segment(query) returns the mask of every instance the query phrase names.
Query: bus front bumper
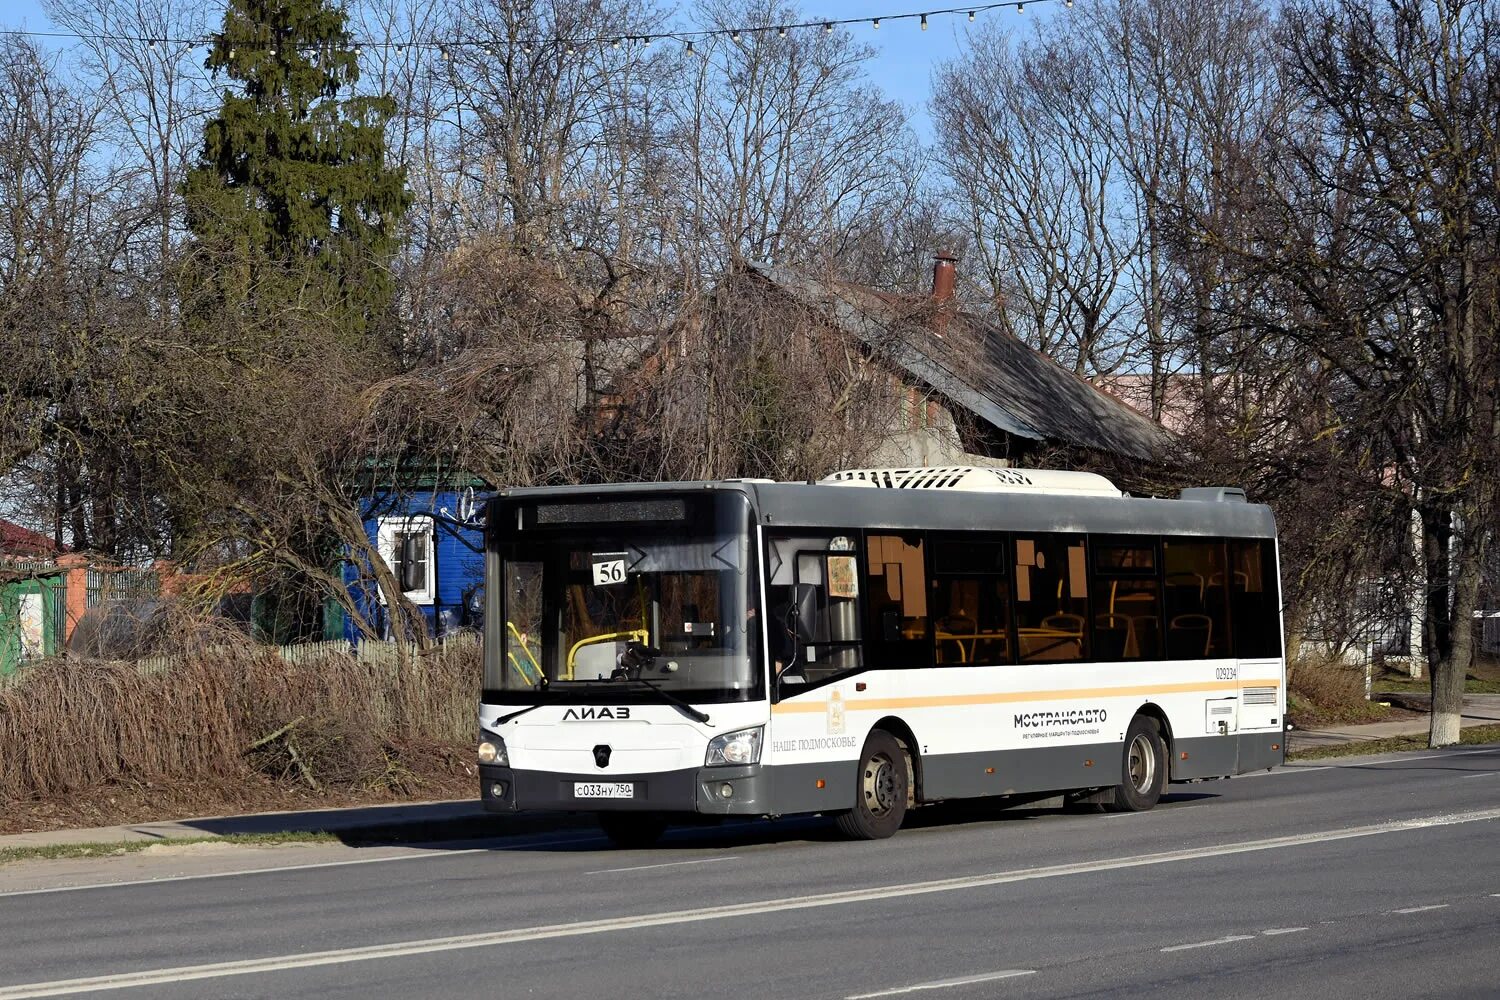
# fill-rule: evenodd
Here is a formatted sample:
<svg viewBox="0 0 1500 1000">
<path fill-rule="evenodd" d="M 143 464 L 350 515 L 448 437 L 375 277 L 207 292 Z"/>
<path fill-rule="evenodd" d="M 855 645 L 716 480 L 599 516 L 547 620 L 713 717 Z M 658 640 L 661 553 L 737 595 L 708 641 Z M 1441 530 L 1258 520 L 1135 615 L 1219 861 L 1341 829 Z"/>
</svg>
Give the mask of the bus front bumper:
<svg viewBox="0 0 1500 1000">
<path fill-rule="evenodd" d="M 706 767 L 644 774 L 567 774 L 533 771 L 490 765 L 480 765 L 480 794 L 485 811 L 507 814 L 526 811 L 578 812 L 637 811 L 693 813 L 712 815 L 763 815 L 771 812 L 770 781 L 767 769 L 759 765 Z M 629 797 L 596 797 L 586 794 L 602 785 L 618 786 L 629 785 Z"/>
</svg>

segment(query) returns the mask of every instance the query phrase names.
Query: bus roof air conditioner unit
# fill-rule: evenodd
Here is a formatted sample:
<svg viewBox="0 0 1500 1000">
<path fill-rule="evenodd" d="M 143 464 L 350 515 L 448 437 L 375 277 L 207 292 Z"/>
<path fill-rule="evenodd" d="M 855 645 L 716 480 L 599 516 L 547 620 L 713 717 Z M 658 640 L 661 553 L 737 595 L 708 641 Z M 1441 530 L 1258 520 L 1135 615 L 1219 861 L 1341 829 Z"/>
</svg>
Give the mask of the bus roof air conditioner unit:
<svg viewBox="0 0 1500 1000">
<path fill-rule="evenodd" d="M 1029 493 L 1121 497 L 1126 495 L 1102 476 L 1090 473 L 1050 470 L 973 467 L 936 467 L 926 468 L 853 469 L 836 472 L 821 480 L 827 485 L 899 489 L 943 490 L 986 493 Z"/>
<path fill-rule="evenodd" d="M 1224 487 L 1193 487 L 1181 489 L 1179 496 L 1179 500 L 1202 502 L 1231 502 L 1244 503 L 1248 502 L 1246 493 L 1243 489 L 1235 487 Z"/>
</svg>

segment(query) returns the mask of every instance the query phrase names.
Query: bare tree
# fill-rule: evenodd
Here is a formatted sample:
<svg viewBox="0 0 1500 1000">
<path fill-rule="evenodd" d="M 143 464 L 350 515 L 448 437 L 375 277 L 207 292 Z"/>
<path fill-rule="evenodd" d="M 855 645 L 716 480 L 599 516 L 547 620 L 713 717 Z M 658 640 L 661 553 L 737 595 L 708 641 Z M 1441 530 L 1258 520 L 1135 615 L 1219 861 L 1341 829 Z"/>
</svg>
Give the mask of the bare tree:
<svg viewBox="0 0 1500 1000">
<path fill-rule="evenodd" d="M 152 275 L 156 283 L 160 322 L 167 323 L 171 297 L 168 274 L 174 246 L 183 234 L 180 188 L 198 144 L 201 122 L 210 105 L 208 79 L 202 65 L 203 50 L 196 50 L 187 40 L 205 37 L 205 9 L 186 0 L 46 0 L 43 7 L 57 24 L 80 35 L 86 55 L 83 67 L 112 109 L 107 121 L 117 160 L 116 169 L 138 181 L 140 190 L 136 219 L 144 239 L 131 250 L 138 258 L 131 269 Z"/>
<path fill-rule="evenodd" d="M 1248 308 L 1235 306 L 1235 322 L 1248 324 L 1276 356 L 1291 358 L 1321 391 L 1323 424 L 1312 440 L 1334 440 L 1345 477 L 1331 483 L 1344 502 L 1362 507 L 1376 535 L 1403 536 L 1413 514 L 1420 525 L 1420 552 L 1414 567 L 1425 589 L 1425 649 L 1433 684 L 1432 744 L 1456 743 L 1465 676 L 1472 651 L 1471 621 L 1497 508 L 1496 442 L 1500 440 L 1500 271 L 1495 234 L 1500 218 L 1500 103 L 1500 22 L 1493 2 L 1393 3 L 1377 11 L 1351 0 L 1319 0 L 1290 8 L 1283 29 L 1287 84 L 1298 105 L 1242 191 L 1234 213 L 1197 216 L 1199 241 L 1213 242 L 1224 254 L 1226 279 L 1241 287 Z M 1232 215 L 1240 224 L 1229 229 L 1214 226 Z"/>
<path fill-rule="evenodd" d="M 156 393 L 149 371 L 159 359 L 153 328 L 146 325 L 151 299 L 143 299 L 127 253 L 133 227 L 121 218 L 121 194 L 99 166 L 107 157 L 102 105 L 86 86 L 68 84 L 56 62 L 26 42 L 8 38 L 0 47 L 0 202 L 5 208 L 0 231 L 0 350 L 7 358 L 11 374 L 0 386 L 0 462 L 12 491 L 8 505 L 52 526 L 55 539 L 122 555 L 156 545 L 160 511 L 141 482 L 151 451 L 130 447 L 139 421 L 151 407 Z"/>
<path fill-rule="evenodd" d="M 1103 69 L 1086 57 L 1079 41 L 1066 29 L 1040 32 L 1033 40 L 1017 45 L 1005 32 L 991 31 L 974 36 L 964 55 L 938 72 L 932 104 L 940 143 L 958 202 L 963 206 L 996 312 L 1010 332 L 1084 375 L 1112 371 L 1123 362 L 1133 324 L 1126 277 L 1140 240 L 1139 228 L 1118 203 L 1129 199 L 1128 176 L 1109 144 L 1097 133 L 1092 105 L 1100 100 Z"/>
<path fill-rule="evenodd" d="M 673 96 L 674 183 L 664 195 L 683 208 L 677 257 L 688 272 L 716 274 L 734 257 L 790 264 L 822 263 L 832 266 L 882 219 L 884 206 L 910 200 L 915 162 L 904 112 L 869 83 L 863 69 L 874 52 L 842 32 L 779 32 L 776 26 L 803 19 L 803 14 L 778 0 L 706 0 L 695 9 L 703 28 L 742 31 L 703 40 L 682 64 L 682 79 Z"/>
<path fill-rule="evenodd" d="M 1216 318 L 1234 309 L 1224 298 L 1239 291 L 1216 271 L 1216 257 L 1177 246 L 1171 206 L 1190 199 L 1205 213 L 1222 213 L 1256 147 L 1284 114 L 1274 22 L 1259 0 L 1220 0 L 1187 6 L 1155 0 L 1122 0 L 1082 11 L 1078 24 L 1086 59 L 1109 69 L 1101 77 L 1100 99 L 1090 107 L 1097 135 L 1113 149 L 1128 179 L 1128 214 L 1141 235 L 1124 285 L 1130 291 L 1141 349 L 1137 364 L 1147 368 L 1152 415 L 1158 418 L 1167 406 L 1169 389 L 1184 370 L 1197 375 L 1193 412 L 1203 436 L 1212 439 L 1220 433 L 1218 399 L 1226 382 L 1216 377 L 1222 367 L 1233 367 L 1240 348 Z"/>
</svg>

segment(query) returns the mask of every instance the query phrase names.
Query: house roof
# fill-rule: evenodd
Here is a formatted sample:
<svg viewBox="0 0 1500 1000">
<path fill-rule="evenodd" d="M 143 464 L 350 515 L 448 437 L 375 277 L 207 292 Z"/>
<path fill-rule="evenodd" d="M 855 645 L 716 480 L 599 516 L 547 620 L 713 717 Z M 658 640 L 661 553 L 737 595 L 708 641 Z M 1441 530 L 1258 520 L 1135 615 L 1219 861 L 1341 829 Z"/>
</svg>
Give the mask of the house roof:
<svg viewBox="0 0 1500 1000">
<path fill-rule="evenodd" d="M 51 557 L 66 551 L 66 547 L 59 547 L 51 537 L 24 527 L 4 519 L 0 519 L 0 555 L 36 557 L 41 556 Z"/>
<path fill-rule="evenodd" d="M 955 310 L 944 316 L 944 336 L 933 333 L 934 301 L 896 296 L 853 284 L 818 279 L 777 265 L 749 264 L 748 268 L 803 306 L 818 310 L 837 328 L 853 336 L 944 397 L 1002 431 L 1021 438 L 1058 443 L 1141 459 L 1153 458 L 1173 446 L 1176 438 L 1138 411 L 1102 391 L 981 317 Z"/>
</svg>

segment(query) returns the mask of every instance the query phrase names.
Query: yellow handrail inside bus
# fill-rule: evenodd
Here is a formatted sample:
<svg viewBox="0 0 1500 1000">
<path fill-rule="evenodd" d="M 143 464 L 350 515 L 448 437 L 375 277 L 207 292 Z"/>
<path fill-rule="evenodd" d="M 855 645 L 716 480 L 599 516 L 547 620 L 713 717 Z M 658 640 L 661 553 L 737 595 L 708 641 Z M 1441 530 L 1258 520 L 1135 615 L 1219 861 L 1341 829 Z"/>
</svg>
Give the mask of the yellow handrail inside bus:
<svg viewBox="0 0 1500 1000">
<path fill-rule="evenodd" d="M 519 631 L 513 622 L 507 621 L 507 629 L 519 645 L 526 658 L 530 663 L 531 670 L 535 671 L 535 677 L 527 669 L 517 658 L 513 651 L 508 651 L 507 656 L 515 670 L 528 685 L 534 685 L 541 677 L 543 673 L 541 666 L 532 652 L 525 638 Z"/>
<path fill-rule="evenodd" d="M 567 655 L 566 664 L 567 680 L 574 679 L 575 656 L 578 650 L 584 646 L 623 639 L 644 643 L 649 639 L 649 630 L 643 629 L 607 633 L 582 639 L 572 645 Z"/>
</svg>

